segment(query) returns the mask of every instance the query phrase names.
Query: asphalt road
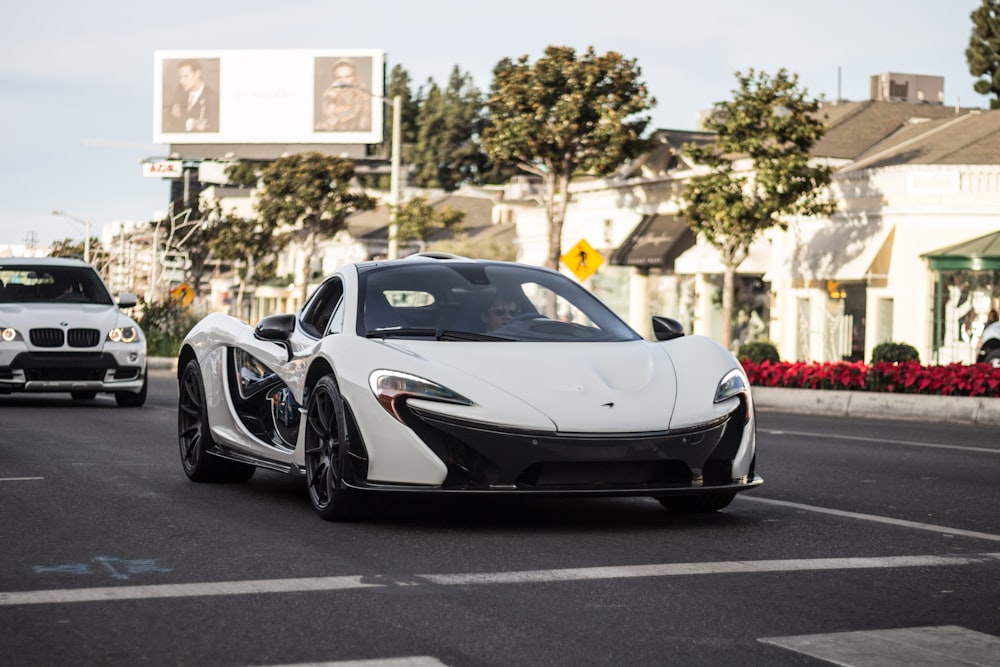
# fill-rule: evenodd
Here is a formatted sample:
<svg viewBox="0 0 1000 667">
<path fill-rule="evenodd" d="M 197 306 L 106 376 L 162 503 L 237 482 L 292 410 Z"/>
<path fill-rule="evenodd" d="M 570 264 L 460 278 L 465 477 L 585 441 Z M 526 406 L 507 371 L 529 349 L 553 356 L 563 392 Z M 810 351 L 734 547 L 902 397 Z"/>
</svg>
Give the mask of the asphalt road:
<svg viewBox="0 0 1000 667">
<path fill-rule="evenodd" d="M 176 387 L 168 371 L 155 371 L 146 407 L 118 409 L 108 396 L 83 404 L 64 396 L 0 396 L 0 665 L 288 665 L 292 664 L 437 665 L 784 665 L 963 664 L 1000 665 L 1000 437 L 989 427 L 759 413 L 759 471 L 767 483 L 721 512 L 704 516 L 671 514 L 649 499 L 420 499 L 379 502 L 370 522 L 329 524 L 313 514 L 302 480 L 260 470 L 248 485 L 203 485 L 185 479 L 176 449 Z"/>
</svg>

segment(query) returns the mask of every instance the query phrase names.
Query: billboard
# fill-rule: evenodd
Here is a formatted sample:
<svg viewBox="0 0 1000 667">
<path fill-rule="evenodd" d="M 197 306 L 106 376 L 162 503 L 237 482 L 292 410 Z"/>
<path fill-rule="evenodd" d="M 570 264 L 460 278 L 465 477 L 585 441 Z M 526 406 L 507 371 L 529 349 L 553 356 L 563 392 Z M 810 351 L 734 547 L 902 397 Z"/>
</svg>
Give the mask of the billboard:
<svg viewBox="0 0 1000 667">
<path fill-rule="evenodd" d="M 153 142 L 163 144 L 379 144 L 383 139 L 384 51 L 369 49 L 337 50 L 295 50 L 195 50 L 154 52 L 154 77 Z"/>
</svg>

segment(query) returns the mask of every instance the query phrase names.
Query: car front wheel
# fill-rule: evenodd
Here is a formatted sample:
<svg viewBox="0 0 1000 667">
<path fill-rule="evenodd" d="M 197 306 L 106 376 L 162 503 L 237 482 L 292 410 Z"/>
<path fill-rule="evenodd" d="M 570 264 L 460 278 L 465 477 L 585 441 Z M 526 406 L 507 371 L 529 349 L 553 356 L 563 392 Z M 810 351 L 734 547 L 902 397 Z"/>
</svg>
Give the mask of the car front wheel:
<svg viewBox="0 0 1000 667">
<path fill-rule="evenodd" d="M 147 396 L 148 382 L 148 378 L 144 371 L 144 377 L 142 386 L 139 392 L 114 392 L 116 402 L 119 407 L 140 407 L 144 405 Z"/>
<path fill-rule="evenodd" d="M 344 403 L 335 378 L 330 374 L 320 379 L 311 391 L 308 403 L 305 442 L 305 462 L 309 496 L 314 507 L 323 519 L 330 521 L 347 521 L 357 519 L 359 507 L 356 492 L 345 486 L 343 478 L 347 457 L 349 437 Z"/>
<path fill-rule="evenodd" d="M 191 480 L 198 482 L 246 482 L 256 471 L 254 466 L 217 457 L 209 453 L 214 445 L 209 429 L 204 387 L 200 370 L 196 360 L 191 360 L 185 367 L 179 383 L 178 412 L 178 434 L 181 459 L 184 471 Z"/>
<path fill-rule="evenodd" d="M 990 350 L 986 355 L 984 361 L 989 364 L 995 368 L 1000 368 L 1000 347 Z"/>
</svg>

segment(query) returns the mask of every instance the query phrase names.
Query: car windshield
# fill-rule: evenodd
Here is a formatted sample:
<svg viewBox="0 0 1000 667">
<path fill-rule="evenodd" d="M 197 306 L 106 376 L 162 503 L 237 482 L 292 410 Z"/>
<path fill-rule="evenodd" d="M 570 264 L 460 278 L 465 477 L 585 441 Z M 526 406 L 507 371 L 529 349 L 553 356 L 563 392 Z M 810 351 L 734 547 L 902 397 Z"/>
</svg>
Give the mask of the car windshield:
<svg viewBox="0 0 1000 667">
<path fill-rule="evenodd" d="M 41 265 L 33 266 L 28 265 L 6 266 L 0 265 L 0 303 L 37 303 L 60 302 L 112 305 L 113 299 L 95 271 L 90 268 L 82 267 Z"/>
<path fill-rule="evenodd" d="M 641 337 L 594 296 L 571 279 L 552 271 L 524 265 L 442 261 L 374 265 L 360 275 L 360 294 L 358 335 L 383 338 L 400 337 L 474 341 L 607 342 L 636 340 Z"/>
</svg>

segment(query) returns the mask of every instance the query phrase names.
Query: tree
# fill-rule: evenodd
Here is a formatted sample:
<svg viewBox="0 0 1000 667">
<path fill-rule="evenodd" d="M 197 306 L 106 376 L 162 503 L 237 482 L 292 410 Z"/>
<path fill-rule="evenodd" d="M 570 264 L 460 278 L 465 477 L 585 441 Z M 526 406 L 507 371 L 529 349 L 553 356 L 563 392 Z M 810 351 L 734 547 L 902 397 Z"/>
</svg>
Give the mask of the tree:
<svg viewBox="0 0 1000 667">
<path fill-rule="evenodd" d="M 992 93 L 995 97 L 990 100 L 990 108 L 995 109 L 1000 108 L 1000 0 L 982 0 L 982 5 L 971 13 L 970 17 L 973 23 L 973 30 L 965 53 L 970 73 L 979 79 L 974 83 L 974 91 L 987 96 Z"/>
<path fill-rule="evenodd" d="M 236 302 L 235 312 L 240 316 L 243 312 L 243 298 L 246 285 L 254 284 L 273 276 L 276 259 L 277 246 L 274 237 L 274 227 L 255 219 L 248 219 L 231 212 L 224 212 L 217 202 L 213 214 L 213 226 L 217 231 L 211 242 L 211 248 L 215 256 L 220 259 L 233 262 L 238 272 L 242 271 Z"/>
<path fill-rule="evenodd" d="M 747 256 L 751 244 L 765 231 L 774 226 L 788 228 L 783 217 L 794 215 L 830 215 L 836 206 L 824 196 L 833 171 L 831 167 L 810 164 L 810 150 L 825 133 L 827 125 L 818 117 L 819 101 L 807 99 L 807 91 L 798 89 L 798 76 L 781 69 L 774 77 L 750 69 L 747 74 L 735 73 L 739 84 L 732 100 L 716 103 L 712 113 L 704 124 L 706 130 L 716 133 L 716 141 L 706 144 L 685 146 L 685 153 L 708 168 L 708 172 L 692 177 L 683 194 L 682 213 L 690 227 L 717 250 L 725 268 L 722 298 L 723 346 L 730 347 L 735 270 Z"/>
<path fill-rule="evenodd" d="M 400 243 L 415 239 L 419 241 L 421 251 L 425 250 L 429 235 L 437 231 L 454 229 L 465 218 L 465 213 L 448 206 L 437 208 L 430 204 L 425 197 L 416 197 L 399 206 L 396 219 L 398 224 L 397 237 Z"/>
<path fill-rule="evenodd" d="M 280 157 L 262 169 L 260 182 L 261 186 L 256 204 L 256 210 L 262 223 L 284 232 L 285 239 L 278 239 L 279 246 L 287 240 L 295 240 L 303 245 L 304 255 L 301 277 L 301 303 L 305 302 L 312 274 L 311 269 L 320 237 L 331 237 L 343 228 L 347 217 L 353 213 L 374 208 L 376 202 L 366 194 L 353 188 L 355 173 L 353 162 L 315 152 L 309 152 Z"/>
<path fill-rule="evenodd" d="M 482 123 L 483 96 L 474 86 L 470 75 L 463 74 L 456 65 L 452 71 L 447 88 L 441 90 L 433 80 L 428 81 L 428 89 L 422 101 L 417 118 L 417 139 L 412 158 L 417 165 L 414 183 L 419 187 L 440 188 L 451 192 L 464 182 L 477 182 L 488 161 L 477 142 Z"/>
<path fill-rule="evenodd" d="M 641 136 L 649 122 L 648 116 L 639 116 L 656 104 L 639 78 L 641 73 L 636 63 L 613 51 L 598 57 L 592 47 L 578 57 L 573 48 L 549 46 L 532 67 L 526 55 L 517 60 L 505 59 L 496 65 L 488 104 L 489 114 L 481 141 L 488 155 L 499 162 L 515 163 L 522 169 L 543 178 L 549 247 L 548 266 L 557 270 L 562 253 L 561 236 L 570 195 L 568 188 L 572 177 L 584 173 L 597 176 L 607 175 L 625 161 L 640 154 L 649 144 Z"/>
</svg>

